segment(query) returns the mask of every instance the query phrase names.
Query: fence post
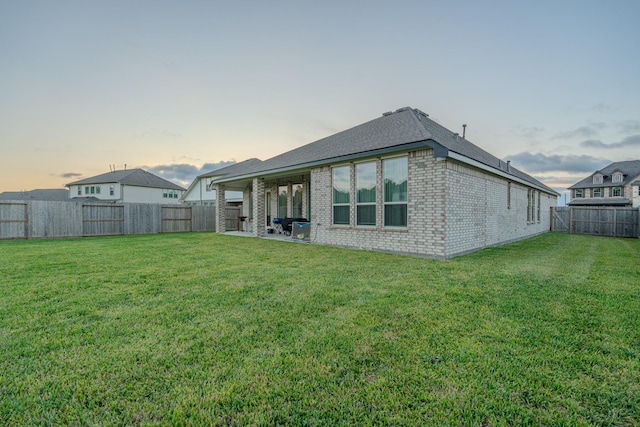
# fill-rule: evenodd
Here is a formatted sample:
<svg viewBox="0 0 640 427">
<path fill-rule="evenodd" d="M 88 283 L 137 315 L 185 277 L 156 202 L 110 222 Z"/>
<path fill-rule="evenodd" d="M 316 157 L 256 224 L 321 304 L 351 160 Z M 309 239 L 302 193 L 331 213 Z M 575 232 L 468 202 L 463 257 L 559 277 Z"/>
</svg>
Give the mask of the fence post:
<svg viewBox="0 0 640 427">
<path fill-rule="evenodd" d="M 555 218 L 554 211 L 555 207 L 553 206 L 551 206 L 550 213 L 550 224 L 551 230 L 549 231 L 553 232 L 555 228 L 554 225 L 554 216 Z"/>
<path fill-rule="evenodd" d="M 569 234 L 572 234 L 573 226 L 573 207 L 570 207 L 569 210 L 569 231 L 568 229 Z"/>
</svg>

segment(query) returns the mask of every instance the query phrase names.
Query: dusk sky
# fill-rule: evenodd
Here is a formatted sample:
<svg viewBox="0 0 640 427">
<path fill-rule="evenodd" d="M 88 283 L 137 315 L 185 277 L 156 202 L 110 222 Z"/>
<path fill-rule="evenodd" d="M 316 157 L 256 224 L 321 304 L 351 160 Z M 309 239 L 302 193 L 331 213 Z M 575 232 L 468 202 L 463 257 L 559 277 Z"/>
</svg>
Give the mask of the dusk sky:
<svg viewBox="0 0 640 427">
<path fill-rule="evenodd" d="M 263 160 L 406 106 L 418 108 L 449 129 L 462 133 L 462 123 L 467 123 L 466 139 L 560 191 L 613 161 L 640 159 L 640 0 L 582 1 L 188 1 L 105 0 L 47 1 L 0 0 L 0 192 L 62 187 L 67 183 L 109 171 L 113 164 L 117 169 L 140 167 L 187 187 L 196 175 L 254 156 Z"/>
</svg>

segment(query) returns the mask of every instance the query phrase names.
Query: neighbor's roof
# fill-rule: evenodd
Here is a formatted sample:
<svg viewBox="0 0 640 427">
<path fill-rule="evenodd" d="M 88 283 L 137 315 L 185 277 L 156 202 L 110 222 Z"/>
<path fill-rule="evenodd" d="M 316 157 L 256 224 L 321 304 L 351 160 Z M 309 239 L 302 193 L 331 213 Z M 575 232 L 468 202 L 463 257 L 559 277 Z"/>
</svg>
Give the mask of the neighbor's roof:
<svg viewBox="0 0 640 427">
<path fill-rule="evenodd" d="M 246 160 L 242 162 L 237 163 L 205 173 L 198 176 L 192 181 L 183 197 L 183 198 L 187 197 L 196 186 L 199 181 L 204 178 L 215 177 L 221 177 L 226 175 L 230 173 L 248 171 L 252 170 L 257 167 L 258 164 L 262 162 L 262 161 L 256 158 L 252 158 Z"/>
<path fill-rule="evenodd" d="M 244 161 L 237 163 L 218 169 L 199 175 L 196 180 L 200 178 L 219 176 L 222 176 L 230 174 L 242 174 L 255 169 L 263 162 L 259 159 L 255 158 L 251 158 Z"/>
<path fill-rule="evenodd" d="M 580 198 L 574 199 L 567 204 L 573 206 L 624 206 L 632 204 L 631 200 L 624 198 Z"/>
<path fill-rule="evenodd" d="M 640 160 L 634 160 L 628 161 L 615 162 L 598 171 L 597 171 L 570 187 L 568 189 L 590 188 L 616 185 L 617 186 L 622 186 L 626 185 L 640 175 Z M 623 181 L 620 183 L 612 183 L 612 174 L 616 171 L 620 171 L 623 175 Z M 603 174 L 603 183 L 597 184 L 593 184 L 593 176 L 598 173 Z"/>
<path fill-rule="evenodd" d="M 437 156 L 445 157 L 455 153 L 486 166 L 504 175 L 509 175 L 556 194 L 558 193 L 530 176 L 507 164 L 463 138 L 428 118 L 428 115 L 417 109 L 406 107 L 382 115 L 378 118 L 271 158 L 258 164 L 252 170 L 234 171 L 216 181 L 230 181 L 235 178 L 257 176 L 261 174 L 325 164 L 342 160 L 359 158 L 406 149 L 414 149 L 417 143 L 434 148 Z"/>
<path fill-rule="evenodd" d="M 118 170 L 109 172 L 70 183 L 66 186 L 77 185 L 115 183 L 131 186 L 181 190 L 186 190 L 180 186 L 141 169 L 130 169 L 128 170 Z"/>
<path fill-rule="evenodd" d="M 27 200 L 50 201 L 69 201 L 69 193 L 68 189 L 37 189 L 28 191 L 6 192 L 0 193 L 0 200 Z"/>
</svg>

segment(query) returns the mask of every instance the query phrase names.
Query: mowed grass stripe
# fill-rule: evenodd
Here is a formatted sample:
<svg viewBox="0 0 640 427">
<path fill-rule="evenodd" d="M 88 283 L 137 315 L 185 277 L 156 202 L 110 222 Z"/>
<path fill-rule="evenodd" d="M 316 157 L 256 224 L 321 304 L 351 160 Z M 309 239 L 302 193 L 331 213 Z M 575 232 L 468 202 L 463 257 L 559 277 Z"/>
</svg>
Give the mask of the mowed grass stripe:
<svg viewBox="0 0 640 427">
<path fill-rule="evenodd" d="M 640 240 L 549 234 L 442 262 L 390 254 L 200 233 L 0 242 L 0 424 L 258 425 L 636 425 L 640 420 Z"/>
</svg>

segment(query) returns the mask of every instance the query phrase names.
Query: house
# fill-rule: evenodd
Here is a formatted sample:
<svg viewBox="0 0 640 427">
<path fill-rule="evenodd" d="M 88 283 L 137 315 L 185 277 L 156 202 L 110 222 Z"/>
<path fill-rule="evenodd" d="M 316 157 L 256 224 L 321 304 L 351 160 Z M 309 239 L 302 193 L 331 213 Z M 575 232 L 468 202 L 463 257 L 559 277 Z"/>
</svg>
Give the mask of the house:
<svg viewBox="0 0 640 427">
<path fill-rule="evenodd" d="M 26 191 L 13 191 L 0 193 L 0 200 L 5 200 L 24 201 L 28 200 L 47 201 L 69 201 L 69 193 L 68 189 L 64 188 L 62 189 L 38 189 Z"/>
<path fill-rule="evenodd" d="M 167 204 L 181 204 L 180 198 L 186 190 L 182 187 L 141 169 L 125 169 L 111 171 L 103 174 L 66 184 L 69 189 L 69 196 L 71 200 L 86 197 L 91 197 L 108 202 L 154 203 Z"/>
<path fill-rule="evenodd" d="M 217 199 L 216 188 L 210 184 L 216 179 L 235 171 L 240 171 L 245 168 L 248 170 L 256 167 L 258 163 L 262 163 L 259 159 L 253 158 L 200 175 L 193 181 L 187 189 L 182 198 L 182 202 L 188 205 L 214 206 Z M 227 191 L 225 195 L 226 203 L 232 205 L 238 205 L 242 203 L 243 195 L 241 191 Z"/>
<path fill-rule="evenodd" d="M 632 160 L 612 163 L 604 168 L 595 172 L 588 177 L 569 187 L 571 194 L 571 200 L 567 205 L 574 206 L 605 206 L 640 207 L 640 160 Z"/>
<path fill-rule="evenodd" d="M 422 111 L 408 107 L 386 113 L 373 120 L 303 146 L 259 163 L 251 169 L 228 174 L 211 181 L 217 190 L 218 200 L 216 213 L 218 232 L 224 232 L 224 196 L 227 190 L 242 191 L 244 195 L 244 212 L 258 237 L 265 236 L 274 217 L 306 218 L 310 221 L 312 241 L 323 244 L 442 258 L 449 258 L 489 246 L 502 244 L 546 232 L 550 229 L 550 207 L 556 205 L 558 193 L 545 185 L 433 121 Z"/>
</svg>

